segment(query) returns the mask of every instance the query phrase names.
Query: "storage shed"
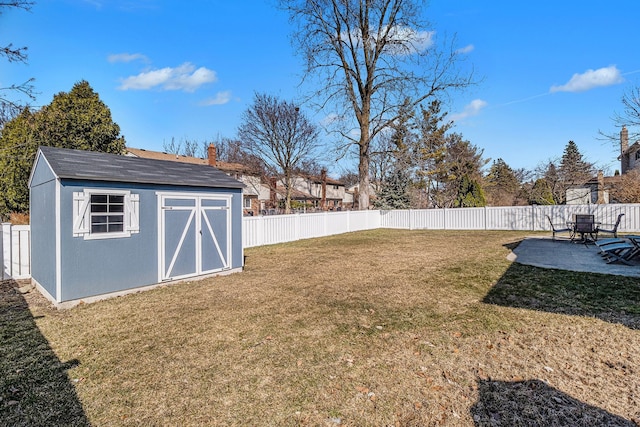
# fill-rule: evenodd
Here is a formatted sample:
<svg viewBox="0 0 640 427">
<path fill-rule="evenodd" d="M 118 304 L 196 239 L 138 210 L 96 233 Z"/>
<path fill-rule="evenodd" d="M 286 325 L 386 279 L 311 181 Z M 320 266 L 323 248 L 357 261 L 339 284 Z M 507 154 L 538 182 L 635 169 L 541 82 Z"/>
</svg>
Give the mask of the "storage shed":
<svg viewBox="0 0 640 427">
<path fill-rule="evenodd" d="M 32 276 L 33 283 L 46 297 L 59 306 L 91 301 L 173 281 L 241 271 L 243 264 L 242 231 L 242 184 L 211 166 L 138 158 L 95 152 L 48 147 L 39 147 L 29 181 L 30 197 Z"/>
</svg>

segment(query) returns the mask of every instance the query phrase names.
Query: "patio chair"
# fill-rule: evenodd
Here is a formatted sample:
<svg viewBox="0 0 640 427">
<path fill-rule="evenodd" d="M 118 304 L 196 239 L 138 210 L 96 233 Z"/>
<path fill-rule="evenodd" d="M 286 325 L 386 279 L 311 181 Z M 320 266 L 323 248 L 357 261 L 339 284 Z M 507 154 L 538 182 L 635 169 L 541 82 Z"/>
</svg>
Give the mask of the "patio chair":
<svg viewBox="0 0 640 427">
<path fill-rule="evenodd" d="M 575 214 L 575 227 L 574 232 L 575 234 L 580 233 L 581 237 L 581 242 L 585 244 L 597 242 L 598 230 L 595 223 L 594 215 L 590 214 Z"/>
<path fill-rule="evenodd" d="M 549 215 L 546 215 L 550 224 L 552 231 L 552 239 L 555 240 L 556 236 L 556 234 L 560 233 L 569 232 L 570 234 L 570 238 L 572 239 L 574 234 L 574 230 L 571 228 L 557 228 L 553 223 Z"/>
<path fill-rule="evenodd" d="M 638 247 L 632 243 L 628 242 L 624 242 L 622 243 L 613 243 L 608 245 L 604 245 L 600 247 L 601 254 L 608 264 L 610 263 L 619 262 L 629 265 L 629 260 L 638 253 Z"/>
<path fill-rule="evenodd" d="M 626 214 L 623 213 L 619 214 L 615 223 L 612 228 L 609 229 L 603 228 L 600 226 L 597 227 L 597 234 L 600 233 L 607 233 L 611 234 L 615 237 L 617 238 L 617 230 L 622 218 L 622 217 Z"/>
<path fill-rule="evenodd" d="M 627 239 L 618 239 L 618 242 L 615 238 L 608 239 L 604 239 L 605 241 L 596 243 L 600 251 L 601 255 L 605 258 L 607 263 L 620 262 L 624 264 L 630 265 L 630 261 L 634 258 L 640 255 L 640 236 L 627 236 Z"/>
</svg>

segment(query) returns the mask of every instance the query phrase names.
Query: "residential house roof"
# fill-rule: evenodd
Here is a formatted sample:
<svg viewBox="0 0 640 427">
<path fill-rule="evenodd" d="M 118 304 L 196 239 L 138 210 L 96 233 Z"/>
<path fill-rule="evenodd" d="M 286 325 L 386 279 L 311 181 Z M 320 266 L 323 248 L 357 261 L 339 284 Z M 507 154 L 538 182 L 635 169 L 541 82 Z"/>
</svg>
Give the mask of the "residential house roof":
<svg viewBox="0 0 640 427">
<path fill-rule="evenodd" d="M 207 165 L 143 158 L 89 151 L 41 146 L 39 150 L 57 177 L 64 179 L 79 179 L 103 181 L 192 186 L 201 187 L 212 187 L 243 188 L 244 184 L 230 177 L 219 169 Z"/>
<path fill-rule="evenodd" d="M 127 147 L 126 150 L 127 151 L 126 155 L 134 157 L 169 161 L 202 165 L 208 165 L 213 166 L 225 172 L 230 172 L 241 173 L 247 175 L 254 175 L 259 176 L 260 174 L 241 164 L 235 163 L 216 161 L 214 165 L 210 164 L 208 159 L 169 153 L 148 150 L 144 149 Z"/>
</svg>

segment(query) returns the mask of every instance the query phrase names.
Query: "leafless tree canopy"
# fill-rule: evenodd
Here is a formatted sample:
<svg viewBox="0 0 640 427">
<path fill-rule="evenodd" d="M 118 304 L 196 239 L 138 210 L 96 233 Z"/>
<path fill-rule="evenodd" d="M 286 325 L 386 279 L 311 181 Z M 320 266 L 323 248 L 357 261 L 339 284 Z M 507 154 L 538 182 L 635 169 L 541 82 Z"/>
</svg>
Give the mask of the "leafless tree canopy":
<svg viewBox="0 0 640 427">
<path fill-rule="evenodd" d="M 30 78 L 23 82 L 11 84 L 7 86 L 0 87 L 0 128 L 13 117 L 15 117 L 24 106 L 22 102 L 10 96 L 10 94 L 16 94 L 19 96 L 26 96 L 30 101 L 35 99 L 33 92 L 34 90 L 33 83 L 34 79 Z M 15 47 L 12 42 L 8 44 L 0 46 L 0 57 L 4 57 L 10 63 L 15 62 L 26 63 L 27 59 L 27 47 Z M 4 9 L 11 8 L 17 8 L 29 11 L 35 2 L 27 0 L 14 0 L 12 1 L 0 1 L 0 15 Z"/>
<path fill-rule="evenodd" d="M 272 174 L 282 177 L 285 188 L 285 212 L 290 212 L 291 191 L 293 187 L 293 180 L 295 171 L 301 168 L 305 162 L 313 160 L 318 144 L 318 130 L 300 110 L 299 106 L 291 102 L 280 100 L 276 97 L 264 94 L 256 94 L 253 103 L 244 113 L 241 125 L 238 130 L 238 136 L 250 153 L 261 159 Z"/>
<path fill-rule="evenodd" d="M 458 70 L 459 54 L 452 46 L 444 52 L 436 47 L 434 32 L 429 30 L 422 17 L 421 1 L 416 0 L 280 0 L 281 6 L 288 11 L 296 27 L 293 39 L 297 49 L 305 60 L 305 75 L 309 78 L 316 77 L 320 83 L 319 88 L 310 98 L 348 122 L 358 124 L 356 129 L 348 126 L 336 129 L 347 143 L 342 149 L 355 145 L 359 149 L 360 205 L 363 210 L 369 206 L 369 146 L 373 138 L 397 119 L 401 108 L 406 106 L 406 99 L 414 107 L 426 99 L 450 89 L 464 88 L 472 83 L 470 74 Z"/>
<path fill-rule="evenodd" d="M 620 137 L 619 130 L 625 125 L 628 129 L 630 142 L 640 139 L 640 85 L 635 85 L 627 89 L 623 95 L 621 101 L 623 108 L 622 112 L 615 112 L 612 118 L 616 130 L 612 132 L 599 131 L 601 138 L 610 141 L 616 149 L 620 149 Z"/>
</svg>

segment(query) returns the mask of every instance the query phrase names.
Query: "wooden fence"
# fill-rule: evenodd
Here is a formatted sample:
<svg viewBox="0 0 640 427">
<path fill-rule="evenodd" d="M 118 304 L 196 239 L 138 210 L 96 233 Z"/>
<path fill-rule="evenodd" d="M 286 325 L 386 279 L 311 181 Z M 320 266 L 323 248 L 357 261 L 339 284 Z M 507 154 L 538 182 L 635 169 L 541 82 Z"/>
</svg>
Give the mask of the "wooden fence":
<svg viewBox="0 0 640 427">
<path fill-rule="evenodd" d="M 640 233 L 640 204 L 607 204 L 605 205 L 565 205 L 543 206 L 465 208 L 451 209 L 405 210 L 381 211 L 377 210 L 363 211 L 351 211 L 248 217 L 243 217 L 243 247 L 246 248 L 371 229 L 384 228 L 451 230 L 502 230 L 543 231 L 550 230 L 547 214 L 555 224 L 561 226 L 571 219 L 573 214 L 586 213 L 595 215 L 596 220 L 604 224 L 613 224 L 620 213 L 625 214 L 619 228 L 620 233 Z M 0 252 L 3 256 L 2 278 L 26 279 L 30 277 L 30 252 L 29 225 L 13 226 L 9 224 L 2 224 L 0 244 Z"/>
</svg>

